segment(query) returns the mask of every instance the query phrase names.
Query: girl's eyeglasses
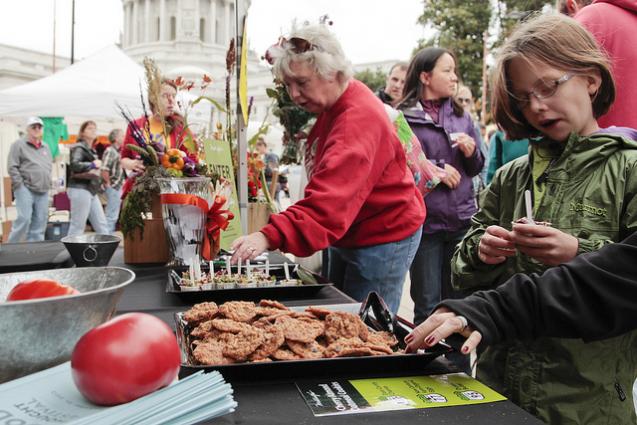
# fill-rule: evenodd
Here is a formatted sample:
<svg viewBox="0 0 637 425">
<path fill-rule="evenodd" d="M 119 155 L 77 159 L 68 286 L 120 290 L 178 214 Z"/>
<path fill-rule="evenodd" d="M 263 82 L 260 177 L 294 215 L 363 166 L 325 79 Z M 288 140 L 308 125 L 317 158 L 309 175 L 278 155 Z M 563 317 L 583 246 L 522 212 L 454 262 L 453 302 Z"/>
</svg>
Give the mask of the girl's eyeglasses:
<svg viewBox="0 0 637 425">
<path fill-rule="evenodd" d="M 552 97 L 557 91 L 560 85 L 565 83 L 575 76 L 575 74 L 567 73 L 558 79 L 546 81 L 547 80 L 539 80 L 533 87 L 529 94 L 523 97 L 513 96 L 514 99 L 519 109 L 522 110 L 529 106 L 531 100 L 529 96 L 534 96 L 536 99 L 541 100 Z"/>
</svg>

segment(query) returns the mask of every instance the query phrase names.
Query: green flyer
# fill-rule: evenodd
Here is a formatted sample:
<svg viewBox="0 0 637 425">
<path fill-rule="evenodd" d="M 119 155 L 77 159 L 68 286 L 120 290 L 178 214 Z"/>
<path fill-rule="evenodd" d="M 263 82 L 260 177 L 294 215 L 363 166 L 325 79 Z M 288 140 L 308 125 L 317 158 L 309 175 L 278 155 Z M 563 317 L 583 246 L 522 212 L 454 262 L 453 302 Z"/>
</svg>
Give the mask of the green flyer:
<svg viewBox="0 0 637 425">
<path fill-rule="evenodd" d="M 463 373 L 441 375 L 349 380 L 327 381 L 317 381 L 305 383 L 297 383 L 297 387 L 315 416 L 321 416 L 395 410 L 441 407 L 480 404 L 506 400 L 506 398 L 479 382 Z"/>
<path fill-rule="evenodd" d="M 242 235 L 239 206 L 236 188 L 235 178 L 229 144 L 223 141 L 217 140 L 208 140 L 204 143 L 206 163 L 216 172 L 222 177 L 230 181 L 232 189 L 232 197 L 229 209 L 234 214 L 234 218 L 230 221 L 227 229 L 221 232 L 221 240 L 220 245 L 222 249 L 228 250 L 232 242 L 237 238 Z"/>
</svg>

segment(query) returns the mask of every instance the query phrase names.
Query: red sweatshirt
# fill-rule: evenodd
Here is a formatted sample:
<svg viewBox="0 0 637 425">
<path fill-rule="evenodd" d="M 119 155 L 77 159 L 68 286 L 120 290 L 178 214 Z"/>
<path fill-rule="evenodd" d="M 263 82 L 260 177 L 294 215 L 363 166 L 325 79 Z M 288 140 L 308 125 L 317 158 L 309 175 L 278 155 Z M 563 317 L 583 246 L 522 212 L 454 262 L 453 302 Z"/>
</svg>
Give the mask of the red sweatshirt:
<svg viewBox="0 0 637 425">
<path fill-rule="evenodd" d="M 361 82 L 352 80 L 346 90 L 332 107 L 320 114 L 308 138 L 306 152 L 313 153 L 311 176 L 305 191 L 305 197 L 282 213 L 270 216 L 270 223 L 261 230 L 268 239 L 271 249 L 280 249 L 298 256 L 306 256 L 331 245 L 347 248 L 355 248 L 400 241 L 414 233 L 423 223 L 426 215 L 423 200 L 414 183 L 413 177 L 407 166 L 402 146 L 380 100 Z"/>
<path fill-rule="evenodd" d="M 603 128 L 611 126 L 620 126 L 637 128 L 637 79 L 634 74 L 637 66 L 637 12 L 637 0 L 595 0 L 592 4 L 583 8 L 576 14 L 575 19 L 590 31 L 608 55 L 612 62 L 612 70 L 616 86 L 616 99 L 609 111 L 598 119 L 599 126 Z"/>
</svg>

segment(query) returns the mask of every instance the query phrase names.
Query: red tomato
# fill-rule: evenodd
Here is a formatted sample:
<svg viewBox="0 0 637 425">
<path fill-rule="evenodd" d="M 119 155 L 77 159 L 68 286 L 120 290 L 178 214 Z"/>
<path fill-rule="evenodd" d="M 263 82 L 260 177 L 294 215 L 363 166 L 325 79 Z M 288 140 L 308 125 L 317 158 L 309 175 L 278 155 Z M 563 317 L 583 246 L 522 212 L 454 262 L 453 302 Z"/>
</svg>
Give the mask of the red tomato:
<svg viewBox="0 0 637 425">
<path fill-rule="evenodd" d="M 117 317 L 91 330 L 81 337 L 73 350 L 71 362 L 73 380 L 81 393 L 89 400 L 100 405 L 114 405 L 131 401 L 170 384 L 177 376 L 180 366 L 180 352 L 176 338 L 171 328 L 158 318 L 145 313 L 129 313 Z"/>
<path fill-rule="evenodd" d="M 69 295 L 79 294 L 79 291 L 71 287 L 50 279 L 33 279 L 18 283 L 17 285 L 12 288 L 7 297 L 7 301 L 13 301 L 24 300 Z"/>
</svg>

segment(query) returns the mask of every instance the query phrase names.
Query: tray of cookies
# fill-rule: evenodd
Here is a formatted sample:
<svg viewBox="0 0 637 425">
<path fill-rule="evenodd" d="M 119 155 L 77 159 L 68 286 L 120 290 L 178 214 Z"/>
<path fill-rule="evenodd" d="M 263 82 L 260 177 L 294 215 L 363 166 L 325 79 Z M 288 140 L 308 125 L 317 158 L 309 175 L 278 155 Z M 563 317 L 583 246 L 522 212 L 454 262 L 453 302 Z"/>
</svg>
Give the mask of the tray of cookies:
<svg viewBox="0 0 637 425">
<path fill-rule="evenodd" d="M 416 353 L 405 353 L 404 337 L 412 330 L 407 322 L 375 309 L 366 308 L 357 303 L 340 305 L 288 307 L 278 301 L 264 299 L 258 302 L 231 301 L 219 305 L 213 302 L 206 302 L 195 305 L 187 311 L 176 313 L 175 317 L 178 340 L 182 355 L 182 364 L 180 375 L 185 376 L 200 370 L 218 370 L 229 380 L 277 379 L 282 376 L 303 378 L 335 375 L 341 373 L 388 372 L 395 371 L 399 372 L 423 370 L 431 360 L 453 350 L 448 346 L 441 343 L 429 350 Z"/>
</svg>

